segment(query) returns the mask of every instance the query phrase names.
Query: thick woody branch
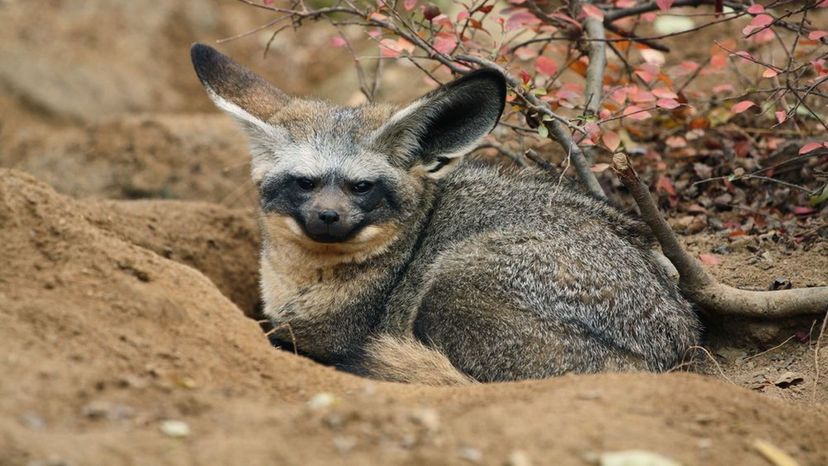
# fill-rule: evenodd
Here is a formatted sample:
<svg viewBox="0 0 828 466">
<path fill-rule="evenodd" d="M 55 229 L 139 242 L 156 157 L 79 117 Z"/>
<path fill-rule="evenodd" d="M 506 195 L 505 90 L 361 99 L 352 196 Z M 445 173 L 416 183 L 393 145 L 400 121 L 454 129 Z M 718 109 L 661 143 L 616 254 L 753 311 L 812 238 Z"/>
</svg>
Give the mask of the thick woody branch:
<svg viewBox="0 0 828 466">
<path fill-rule="evenodd" d="M 656 2 L 650 2 L 639 4 L 633 7 L 611 11 L 604 16 L 604 23 L 611 23 L 619 19 L 632 16 L 636 16 L 645 13 L 659 10 L 660 8 Z M 704 5 L 711 5 L 716 3 L 716 0 L 677 0 L 671 4 L 671 8 L 686 7 L 698 7 Z M 733 2 L 724 2 L 724 5 L 732 8 L 738 12 L 746 8 L 741 4 Z"/>
<path fill-rule="evenodd" d="M 683 249 L 672 230 L 660 213 L 646 185 L 641 182 L 625 154 L 616 154 L 613 158 L 613 167 L 623 184 L 629 189 L 641 212 L 642 219 L 650 228 L 658 240 L 664 254 L 675 266 L 680 276 L 679 284 L 687 298 L 700 306 L 712 315 L 769 318 L 779 318 L 824 312 L 828 306 L 828 287 L 820 287 L 775 291 L 751 291 L 738 289 L 719 283 L 704 271 L 700 263 Z"/>
<path fill-rule="evenodd" d="M 550 121 L 541 121 L 547 128 L 551 137 L 563 148 L 575 167 L 579 177 L 591 193 L 600 198 L 606 198 L 606 195 L 592 172 L 583 152 L 573 139 L 565 124 L 569 125 L 567 121 L 552 111 L 548 104 L 530 93 L 522 93 L 521 88 L 521 83 L 504 69 L 495 63 L 479 57 L 462 55 L 455 58 L 461 61 L 472 63 L 499 71 L 505 78 L 509 86 L 523 99 L 529 104 L 530 108 L 542 116 L 548 116 Z"/>
<path fill-rule="evenodd" d="M 586 114 L 594 116 L 599 113 L 602 100 L 603 79 L 606 66 L 606 47 L 604 26 L 600 20 L 591 16 L 585 20 L 584 25 L 589 38 L 593 40 L 590 45 L 589 58 L 589 64 L 587 69 L 586 84 Z"/>
</svg>

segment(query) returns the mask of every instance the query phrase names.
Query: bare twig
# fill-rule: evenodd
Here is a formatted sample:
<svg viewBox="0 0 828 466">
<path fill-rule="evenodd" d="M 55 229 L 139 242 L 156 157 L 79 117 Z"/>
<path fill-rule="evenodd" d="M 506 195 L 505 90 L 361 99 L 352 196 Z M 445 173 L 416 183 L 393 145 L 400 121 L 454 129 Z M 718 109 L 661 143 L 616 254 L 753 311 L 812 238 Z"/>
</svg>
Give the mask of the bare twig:
<svg viewBox="0 0 828 466">
<path fill-rule="evenodd" d="M 533 109 L 544 115 L 549 116 L 551 121 L 541 121 L 547 128 L 551 137 L 562 146 L 565 152 L 570 155 L 573 164 L 581 180 L 592 194 L 600 198 L 607 198 L 605 194 L 592 171 L 582 151 L 574 141 L 565 126 L 560 121 L 564 119 L 553 112 L 547 103 L 530 94 L 520 94 L 520 82 L 495 63 L 478 57 L 462 55 L 455 58 L 460 60 L 497 70 L 503 74 L 509 86 L 528 102 L 533 105 Z"/>
<path fill-rule="evenodd" d="M 826 314 L 823 320 L 814 350 L 815 374 L 812 395 L 812 403 L 816 401 L 816 397 L 820 373 L 819 354 L 820 347 L 823 335 L 825 331 L 826 327 L 826 323 L 828 323 L 828 309 L 826 309 Z"/>
<path fill-rule="evenodd" d="M 550 172 L 557 172 L 556 167 L 541 157 L 532 149 L 528 149 L 525 153 L 526 157 L 543 169 Z"/>
<path fill-rule="evenodd" d="M 705 348 L 701 346 L 694 345 L 689 347 L 688 350 L 701 350 L 706 356 L 714 365 L 723 379 L 734 385 L 737 385 L 734 381 L 727 376 L 721 366 L 712 354 Z"/>
<path fill-rule="evenodd" d="M 522 167 L 526 165 L 525 164 L 519 155 L 510 150 L 501 144 L 493 141 L 486 141 L 479 144 L 475 150 L 489 148 L 494 149 L 500 154 L 511 160 L 515 164 Z"/>
<path fill-rule="evenodd" d="M 743 359 L 743 362 L 745 362 L 753 359 L 782 347 L 794 338 L 796 337 L 796 335 L 792 335 L 781 343 L 775 346 L 755 354 L 750 356 Z"/>
<path fill-rule="evenodd" d="M 297 343 L 296 340 L 295 335 L 290 324 L 288 323 L 285 323 L 273 328 L 264 334 L 268 337 L 276 332 L 285 328 L 287 329 L 292 343 L 294 355 L 298 355 Z"/>
</svg>

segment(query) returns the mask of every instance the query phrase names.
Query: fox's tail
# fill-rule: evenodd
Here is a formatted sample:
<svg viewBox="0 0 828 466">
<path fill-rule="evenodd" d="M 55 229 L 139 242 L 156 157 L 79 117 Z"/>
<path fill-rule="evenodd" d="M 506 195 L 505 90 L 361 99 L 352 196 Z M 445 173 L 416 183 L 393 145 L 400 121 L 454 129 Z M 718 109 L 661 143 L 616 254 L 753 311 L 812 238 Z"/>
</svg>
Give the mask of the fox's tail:
<svg viewBox="0 0 828 466">
<path fill-rule="evenodd" d="M 379 335 L 371 338 L 366 347 L 359 370 L 369 377 L 389 381 L 407 383 L 417 383 L 427 385 L 449 385 L 472 384 L 477 382 L 456 368 L 443 353 L 427 346 L 411 337 L 402 337 L 387 335 Z"/>
</svg>

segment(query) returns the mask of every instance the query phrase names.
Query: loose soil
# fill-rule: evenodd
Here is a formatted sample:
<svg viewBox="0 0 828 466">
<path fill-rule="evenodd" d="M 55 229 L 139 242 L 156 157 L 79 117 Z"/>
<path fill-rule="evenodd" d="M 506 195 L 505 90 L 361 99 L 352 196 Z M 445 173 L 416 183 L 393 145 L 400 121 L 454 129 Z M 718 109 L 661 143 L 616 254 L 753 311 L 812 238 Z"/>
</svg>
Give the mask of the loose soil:
<svg viewBox="0 0 828 466">
<path fill-rule="evenodd" d="M 0 408 L 0 450 L 3 464 L 55 464 L 328 464 L 333 463 L 464 464 L 469 461 L 496 464 L 528 458 L 536 464 L 587 464 L 603 452 L 632 449 L 652 450 L 687 464 L 767 464 L 751 444 L 758 439 L 772 443 L 806 464 L 824 464 L 828 459 L 823 440 L 828 433 L 828 414 L 823 403 L 811 403 L 812 374 L 799 371 L 804 380 L 788 384 L 802 396 L 797 404 L 746 389 L 736 365 L 723 363 L 724 374 L 707 376 L 687 373 L 569 376 L 542 381 L 449 388 L 434 388 L 380 383 L 359 379 L 270 347 L 261 330 L 220 289 L 240 304 L 255 295 L 255 285 L 239 289 L 236 278 L 255 274 L 255 234 L 248 214 L 213 205 L 168 201 L 111 202 L 71 200 L 22 172 L 0 171 L 0 252 L 6 262 L 0 273 Z M 798 342 L 775 353 L 799 359 L 803 367 L 813 361 L 812 352 Z M 161 431 L 168 420 L 186 421 L 191 434 L 177 439 Z"/>
</svg>

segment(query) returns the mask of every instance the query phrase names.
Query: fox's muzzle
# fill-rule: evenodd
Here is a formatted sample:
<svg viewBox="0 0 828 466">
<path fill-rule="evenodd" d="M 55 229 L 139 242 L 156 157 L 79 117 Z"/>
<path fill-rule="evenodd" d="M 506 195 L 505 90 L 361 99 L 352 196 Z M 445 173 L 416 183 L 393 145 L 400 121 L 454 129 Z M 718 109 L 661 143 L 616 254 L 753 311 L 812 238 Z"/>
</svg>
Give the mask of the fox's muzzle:
<svg viewBox="0 0 828 466">
<path fill-rule="evenodd" d="M 324 210 L 312 210 L 301 223 L 305 232 L 309 238 L 315 241 L 323 243 L 333 243 L 346 241 L 354 236 L 362 225 L 355 224 L 345 216 L 341 215 L 338 211 L 330 209 Z"/>
</svg>

